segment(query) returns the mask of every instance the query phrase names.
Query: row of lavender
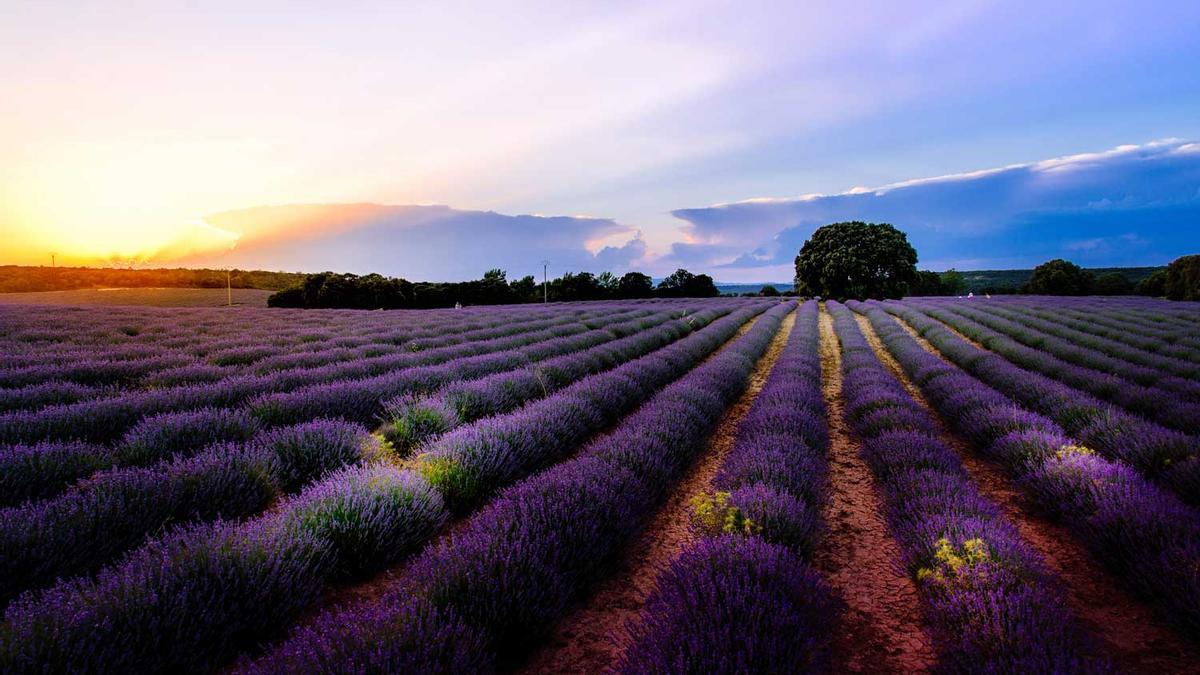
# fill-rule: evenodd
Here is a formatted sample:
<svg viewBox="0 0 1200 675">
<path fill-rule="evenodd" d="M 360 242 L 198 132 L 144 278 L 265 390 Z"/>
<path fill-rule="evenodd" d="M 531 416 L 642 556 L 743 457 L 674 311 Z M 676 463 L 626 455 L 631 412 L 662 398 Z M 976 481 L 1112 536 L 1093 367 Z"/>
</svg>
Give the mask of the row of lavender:
<svg viewBox="0 0 1200 675">
<path fill-rule="evenodd" d="M 53 496 L 75 479 L 109 466 L 157 466 L 159 477 L 180 473 L 169 465 L 171 460 L 198 453 L 215 444 L 244 441 L 265 426 L 252 410 L 202 408 L 195 411 L 153 414 L 134 425 L 112 448 L 74 441 L 21 444 L 0 449 L 0 486 L 6 488 L 0 503 L 18 503 L 27 499 Z M 688 316 L 686 323 L 670 320 L 679 310 L 654 314 L 631 321 L 614 323 L 574 336 L 556 337 L 536 331 L 520 339 L 525 344 L 515 353 L 505 353 L 496 358 L 466 357 L 429 367 L 413 369 L 404 380 L 417 390 L 504 368 L 527 368 L 537 364 L 544 365 L 553 376 L 577 377 L 590 368 L 608 365 L 615 359 L 635 356 L 666 343 L 680 334 L 731 310 L 727 307 L 716 307 Z M 311 408 L 312 417 L 354 417 L 355 409 L 342 404 L 346 401 L 326 400 L 326 406 Z M 364 406 L 379 398 L 373 395 L 358 407 Z M 80 416 L 98 412 L 94 409 L 79 411 Z"/>
<path fill-rule="evenodd" d="M 216 310 L 117 309 L 113 312 L 80 308 L 0 308 L 0 340 L 7 348 L 0 361 L 0 391 L 8 392 L 0 400 L 10 404 L 12 388 L 40 384 L 72 384 L 108 392 L 104 385 L 147 386 L 204 382 L 247 372 L 263 373 L 309 364 L 316 366 L 336 360 L 359 359 L 446 346 L 473 339 L 483 331 L 519 331 L 573 318 L 583 321 L 614 306 L 575 306 L 548 309 L 504 308 L 492 312 L 375 314 L 356 312 L 320 315 Z M 46 353 L 59 354 L 60 362 L 47 363 Z M 637 306 L 621 302 L 626 309 Z"/>
<path fill-rule="evenodd" d="M 1056 324 L 995 308 L 980 309 L 947 303 L 912 302 L 912 305 L 937 316 L 1006 358 L 1121 406 L 1166 426 L 1188 433 L 1200 432 L 1200 365 L 1161 356 L 1130 347 L 1119 349 L 1087 346 L 1086 334 L 1070 329 L 1056 330 L 1051 334 L 1041 324 L 1048 324 L 1052 330 Z M 1129 351 L 1142 355 L 1141 363 L 1130 359 Z"/>
<path fill-rule="evenodd" d="M 1027 308 L 1049 313 L 1053 316 L 1062 316 L 1063 311 L 1087 319 L 1094 325 L 1093 318 L 1099 317 L 1100 322 L 1115 323 L 1117 328 L 1141 331 L 1150 330 L 1149 334 L 1160 338 L 1167 343 L 1197 341 L 1200 337 L 1195 335 L 1196 328 L 1200 326 L 1200 305 L 1193 303 L 1165 302 L 1143 298 L 1026 296 L 1022 297 L 1002 297 L 990 299 L 994 304 L 1018 309 Z"/>
<path fill-rule="evenodd" d="M 922 302 L 884 302 L 882 308 L 902 318 L 953 362 L 1030 410 L 1046 416 L 1082 443 L 1106 457 L 1126 464 L 1171 490 L 1189 503 L 1200 504 L 1200 444 L 1196 437 L 1169 429 L 1071 386 L 1076 379 L 1067 375 L 1073 367 L 1067 366 L 1058 371 L 1063 381 L 1039 373 L 1031 366 L 1050 357 L 1025 347 L 1029 359 L 1019 358 L 1014 350 L 1005 349 L 996 353 L 975 346 L 958 335 L 954 330 L 973 330 L 970 320 L 955 313 L 929 308 Z M 979 325 L 979 337 L 995 336 L 989 329 Z M 999 350 L 1003 336 L 996 336 L 988 342 Z"/>
<path fill-rule="evenodd" d="M 209 407 L 227 407 L 246 404 L 264 421 L 273 422 L 283 415 L 296 414 L 295 406 L 288 408 L 286 394 L 308 389 L 320 392 L 332 382 L 380 380 L 385 385 L 396 372 L 472 356 L 481 357 L 513 350 L 552 338 L 588 335 L 602 337 L 596 333 L 605 324 L 632 320 L 651 313 L 646 310 L 610 308 L 590 318 L 589 322 L 601 321 L 598 328 L 583 322 L 576 316 L 518 326 L 505 326 L 478 333 L 471 340 L 446 346 L 377 357 L 335 362 L 322 366 L 276 370 L 265 374 L 249 374 L 227 377 L 211 382 L 122 390 L 114 395 L 29 410 L 18 410 L 0 414 L 0 442 L 31 442 L 76 439 L 98 442 L 112 442 L 139 421 L 152 414 Z M 43 358 L 52 359 L 54 351 L 47 351 Z"/>
<path fill-rule="evenodd" d="M 137 543 L 142 537 L 168 523 L 204 521 L 215 517 L 238 518 L 256 513 L 280 496 L 295 491 L 328 470 L 353 461 L 369 460 L 379 455 L 373 442 L 346 440 L 361 435 L 344 423 L 322 420 L 260 433 L 243 445 L 231 444 L 229 438 L 212 438 L 222 427 L 207 415 L 189 416 L 181 420 L 177 414 L 156 419 L 169 439 L 182 441 L 166 445 L 172 453 L 156 466 L 119 469 L 101 473 L 58 498 L 5 510 L 0 529 L 0 570 L 4 571 L 0 597 L 5 599 L 22 590 L 43 585 L 56 578 L 86 572 Z M 557 387 L 625 362 L 643 363 L 642 358 L 730 311 L 723 307 L 696 313 L 691 317 L 550 360 L 547 378 Z M 547 392 L 538 389 L 507 400 L 513 407 Z M 760 305 L 738 311 L 739 321 L 764 307 Z M 494 383 L 498 377 L 522 378 L 524 370 L 483 380 Z M 728 332 L 733 322 L 726 322 L 718 333 Z"/>
<path fill-rule="evenodd" d="M 929 430 L 937 428 L 926 412 L 880 360 L 860 330 L 851 311 L 831 301 L 827 304 L 841 348 L 845 417 L 863 442 L 863 455 L 882 491 L 885 517 L 902 552 L 905 565 L 916 582 L 941 664 L 950 670 L 966 672 L 1095 672 L 1107 667 L 1065 605 L 1061 591 L 1041 560 L 997 507 L 978 492 L 954 451 Z"/>
<path fill-rule="evenodd" d="M 436 533 L 448 517 L 446 484 L 437 481 L 449 464 L 421 456 L 409 463 L 415 470 L 398 468 L 386 461 L 361 463 L 329 477 L 263 515 L 240 524 L 219 523 L 176 531 L 139 549 L 116 566 L 104 569 L 93 579 L 68 580 L 12 604 L 0 629 L 0 665 L 5 670 L 160 670 L 178 666 L 194 671 L 213 667 L 277 634 L 315 601 L 326 584 L 362 577 L 403 557 Z M 588 377 L 535 404 L 542 414 L 531 416 L 517 412 L 461 428 L 458 434 L 485 427 L 478 440 L 498 454 L 511 450 L 507 436 L 487 435 L 486 425 L 496 425 L 539 444 L 541 466 L 557 461 L 576 443 L 612 421 L 667 382 L 689 370 L 736 332 L 737 328 L 766 307 L 761 304 L 746 307 L 673 344 L 607 372 Z M 474 477 L 498 488 L 522 476 L 503 462 L 490 468 L 500 473 L 484 476 L 476 463 Z M 526 462 L 526 472 L 540 467 Z"/>
<path fill-rule="evenodd" d="M 828 586 L 808 564 L 825 528 L 821 513 L 829 495 L 828 436 L 825 405 L 822 394 L 817 302 L 809 301 L 799 308 L 792 332 L 753 405 L 739 427 L 737 439 L 714 481 L 715 492 L 694 501 L 694 525 L 703 537 L 685 549 L 659 578 L 633 630 L 618 670 L 624 673 L 788 673 L 828 671 L 830 644 L 841 607 Z"/>
<path fill-rule="evenodd" d="M 512 486 L 450 536 L 421 554 L 379 600 L 326 612 L 259 660 L 245 662 L 242 669 L 255 672 L 485 672 L 516 663 L 544 638 L 574 600 L 601 578 L 696 456 L 725 409 L 743 389 L 755 362 L 765 351 L 792 304 L 770 309 L 746 334 L 655 396 L 616 428 L 585 446 L 578 456 Z"/>
<path fill-rule="evenodd" d="M 1091 450 L 1048 417 L 1030 411 L 1002 393 L 1004 388 L 992 388 L 926 350 L 884 310 L 893 311 L 894 306 L 856 303 L 853 308 L 865 314 L 888 349 L 943 418 L 991 458 L 1005 464 L 1039 512 L 1065 524 L 1116 577 L 1160 610 L 1160 614 L 1194 639 L 1200 637 L 1200 514 L 1119 461 L 1113 461 Z M 975 348 L 918 314 L 900 313 L 950 361 Z"/>
<path fill-rule="evenodd" d="M 1061 324 L 1068 328 L 1108 340 L 1124 343 L 1145 351 L 1200 364 L 1200 335 L 1195 334 L 1200 325 L 1174 325 L 1160 316 L 1145 317 L 1131 312 L 1128 305 L 1105 306 L 1092 303 L 1081 303 L 1078 299 L 1066 298 L 1049 305 L 1032 300 L 1025 302 L 1001 302 L 990 305 Z"/>
<path fill-rule="evenodd" d="M 240 411 L 214 407 L 187 408 L 214 402 L 194 399 L 174 413 L 152 412 L 173 403 L 171 389 L 130 395 L 129 399 L 82 404 L 7 418 L 15 426 L 22 424 L 35 430 L 50 428 L 53 436 L 76 436 L 105 427 L 114 427 L 108 435 L 115 435 L 119 428 L 129 427 L 111 447 L 68 440 L 19 443 L 0 452 L 0 482 L 6 489 L 0 504 L 51 495 L 72 479 L 108 465 L 147 465 L 176 455 L 190 448 L 193 453 L 214 442 L 241 440 L 263 426 L 272 424 L 253 404 Z M 496 341 L 488 339 L 438 354 L 428 352 L 408 370 L 387 376 L 393 394 L 408 388 L 419 391 L 467 377 L 531 366 L 544 360 L 597 346 L 659 326 L 688 311 L 687 306 L 627 320 L 621 312 L 606 318 L 587 331 L 537 330 Z M 328 396 L 306 402 L 307 415 L 292 414 L 293 421 L 323 417 L 344 417 L 370 424 L 381 407 L 379 399 L 388 392 L 372 390 L 381 378 L 368 378 L 364 381 L 326 383 L 321 388 Z M 732 306 L 717 305 L 686 318 L 686 328 L 704 324 L 716 314 L 732 310 Z M 208 389 L 228 401 L 231 397 L 216 384 Z"/>
</svg>

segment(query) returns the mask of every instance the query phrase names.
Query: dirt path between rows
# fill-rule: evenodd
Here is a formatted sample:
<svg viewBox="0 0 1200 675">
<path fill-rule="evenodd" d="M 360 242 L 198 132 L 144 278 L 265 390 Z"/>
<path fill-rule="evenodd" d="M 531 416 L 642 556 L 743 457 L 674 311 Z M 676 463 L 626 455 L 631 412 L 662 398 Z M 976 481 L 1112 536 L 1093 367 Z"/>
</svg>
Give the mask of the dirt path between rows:
<svg viewBox="0 0 1200 675">
<path fill-rule="evenodd" d="M 823 392 L 828 410 L 830 439 L 829 459 L 832 494 L 824 514 L 829 530 L 813 561 L 848 605 L 835 639 L 833 651 L 833 672 L 927 672 L 937 660 L 925 629 L 915 585 L 902 569 L 900 551 L 886 524 L 874 478 L 859 454 L 860 446 L 852 436 L 844 417 L 840 347 L 828 312 L 822 307 L 819 326 Z"/>
<path fill-rule="evenodd" d="M 1111 574 L 1091 558 L 1066 527 L 1032 515 L 1023 508 L 1024 500 L 999 465 L 981 457 L 964 441 L 951 431 L 879 339 L 866 317 L 855 314 L 861 329 L 879 358 L 896 376 L 917 402 L 928 411 L 937 424 L 939 437 L 958 454 L 965 469 L 981 493 L 999 506 L 1024 539 L 1044 560 L 1048 568 L 1061 582 L 1068 608 L 1097 639 L 1101 647 L 1123 672 L 1200 672 L 1200 651 L 1160 622 L 1148 607 L 1123 590 Z M 896 321 L 925 349 L 941 359 L 940 353 L 903 321 Z"/>
<path fill-rule="evenodd" d="M 788 315 L 749 377 L 747 388 L 723 415 L 701 454 L 639 536 L 628 548 L 616 572 L 605 580 L 589 598 L 560 622 L 551 640 L 530 658 L 521 673 L 601 673 L 616 665 L 628 638 L 628 624 L 636 620 L 658 577 L 696 536 L 690 527 L 690 499 L 711 489 L 712 481 L 733 446 L 738 428 L 762 389 L 794 326 L 796 313 Z"/>
</svg>

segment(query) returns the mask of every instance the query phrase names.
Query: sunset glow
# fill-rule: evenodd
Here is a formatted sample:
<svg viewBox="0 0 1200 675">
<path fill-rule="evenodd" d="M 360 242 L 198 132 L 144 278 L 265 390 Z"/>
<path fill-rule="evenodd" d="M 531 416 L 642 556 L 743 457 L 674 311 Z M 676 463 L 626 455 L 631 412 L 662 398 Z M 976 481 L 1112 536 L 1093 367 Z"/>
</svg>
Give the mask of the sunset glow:
<svg viewBox="0 0 1200 675">
<path fill-rule="evenodd" d="M 1165 139 L 1200 139 L 1200 86 L 1195 73 L 1200 12 L 1193 3 L 1162 3 L 1149 13 L 1111 2 L 1076 8 L 977 2 L 817 4 L 661 1 L 650 3 L 520 3 L 500 13 L 482 5 L 331 7 L 213 4 L 191 7 L 30 3 L 8 8 L 0 29 L 0 76 L 7 100 L 0 112 L 0 263 L 44 264 L 54 252 L 60 262 L 277 266 L 311 261 L 300 252 L 262 249 L 264 224 L 242 218 L 236 227 L 214 221 L 215 214 L 274 205 L 324 205 L 341 214 L 347 204 L 434 205 L 507 216 L 587 213 L 617 225 L 550 249 L 529 238 L 523 259 L 561 258 L 564 265 L 599 265 L 601 251 L 622 249 L 619 262 L 661 275 L 685 263 L 731 280 L 789 278 L 785 264 L 760 265 L 781 230 L 699 234 L 693 221 L 678 214 L 710 205 L 787 202 L 794 195 L 855 195 L 854 186 L 919 185 L 926 177 L 952 174 L 979 178 L 1000 167 L 1032 163 Z M 440 258 L 452 257 L 474 241 L 445 229 Z M 311 221 L 300 232 L 308 238 L 363 223 Z M 1105 236 L 1080 230 L 1046 243 L 1046 254 L 1068 250 L 1068 242 Z M 320 266 L 370 272 L 349 249 Z M 381 272 L 436 276 L 439 270 L 396 263 Z M 1149 247 L 1140 262 L 1163 263 L 1175 251 Z M 938 264 L 963 264 L 978 252 L 939 254 Z M 884 221 L 906 214 L 866 213 Z"/>
</svg>

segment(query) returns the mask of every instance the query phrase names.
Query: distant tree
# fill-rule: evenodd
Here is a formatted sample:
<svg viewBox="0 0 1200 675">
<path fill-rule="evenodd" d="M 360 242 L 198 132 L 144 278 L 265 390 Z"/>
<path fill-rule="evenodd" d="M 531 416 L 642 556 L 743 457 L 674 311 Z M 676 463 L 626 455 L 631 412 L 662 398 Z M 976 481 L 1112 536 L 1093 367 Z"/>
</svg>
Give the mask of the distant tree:
<svg viewBox="0 0 1200 675">
<path fill-rule="evenodd" d="M 1153 297 L 1164 297 L 1166 293 L 1167 270 L 1156 270 L 1147 277 L 1138 283 L 1135 291 L 1137 295 Z"/>
<path fill-rule="evenodd" d="M 635 298 L 648 298 L 653 296 L 654 290 L 652 279 L 647 275 L 637 272 L 628 272 L 621 277 L 617 285 L 617 295 L 622 298 L 632 299 Z"/>
<path fill-rule="evenodd" d="M 1091 294 L 1096 279 L 1091 273 L 1068 261 L 1061 259 L 1055 259 L 1035 267 L 1031 278 L 1022 288 L 1022 293 L 1044 295 L 1074 296 Z"/>
<path fill-rule="evenodd" d="M 761 289 L 758 294 L 759 296 L 768 297 L 777 297 L 781 294 L 774 286 L 768 285 L 764 285 Z"/>
<path fill-rule="evenodd" d="M 942 289 L 944 295 L 960 295 L 966 292 L 967 288 L 966 281 L 962 273 L 952 268 L 950 268 L 939 275 Z"/>
<path fill-rule="evenodd" d="M 1093 293 L 1098 295 L 1113 296 L 1128 295 L 1133 291 L 1134 285 L 1127 277 L 1117 272 L 1113 272 L 1097 277 L 1093 285 Z"/>
<path fill-rule="evenodd" d="M 267 299 L 267 307 L 293 308 L 302 308 L 305 306 L 304 301 L 304 290 L 300 287 L 296 287 L 278 291 L 271 294 Z"/>
<path fill-rule="evenodd" d="M 907 295 L 916 296 L 935 296 L 948 295 L 945 290 L 941 275 L 936 272 L 928 270 L 921 270 L 916 273 L 914 281 L 910 283 Z"/>
<path fill-rule="evenodd" d="M 478 282 L 467 284 L 462 298 L 456 301 L 465 304 L 505 304 L 513 302 L 516 297 L 509 286 L 505 270 L 494 268 L 487 271 Z"/>
<path fill-rule="evenodd" d="M 1200 300 L 1200 255 L 1188 255 L 1176 259 L 1167 267 L 1165 282 L 1165 296 L 1172 300 Z"/>
<path fill-rule="evenodd" d="M 685 289 L 694 282 L 695 275 L 682 268 L 680 268 L 662 280 L 658 285 L 657 290 L 659 295 L 665 297 L 683 297 Z"/>
<path fill-rule="evenodd" d="M 538 284 L 532 275 L 528 275 L 510 283 L 510 290 L 516 302 L 529 302 L 541 300 L 541 291 Z"/>
<path fill-rule="evenodd" d="M 597 283 L 604 293 L 605 297 L 616 297 L 619 285 L 619 278 L 608 270 L 596 276 Z"/>
<path fill-rule="evenodd" d="M 711 277 L 703 274 L 695 275 L 681 267 L 660 282 L 657 288 L 657 294 L 662 297 L 716 297 L 720 295 L 720 291 L 716 287 Z"/>
<path fill-rule="evenodd" d="M 556 301 L 573 301 L 596 300 L 604 297 L 604 292 L 595 276 L 588 272 L 575 273 L 567 272 L 557 279 L 552 280 L 549 285 L 550 299 Z"/>
<path fill-rule="evenodd" d="M 817 229 L 804 244 L 795 260 L 796 288 L 801 294 L 840 298 L 898 298 L 904 295 L 917 276 L 916 267 L 917 255 L 904 233 L 885 223 L 876 224 L 855 221 L 830 224 Z"/>
<path fill-rule="evenodd" d="M 704 274 L 699 274 L 694 277 L 691 284 L 688 286 L 687 297 L 719 297 L 721 294 L 714 281 L 711 276 Z"/>
</svg>

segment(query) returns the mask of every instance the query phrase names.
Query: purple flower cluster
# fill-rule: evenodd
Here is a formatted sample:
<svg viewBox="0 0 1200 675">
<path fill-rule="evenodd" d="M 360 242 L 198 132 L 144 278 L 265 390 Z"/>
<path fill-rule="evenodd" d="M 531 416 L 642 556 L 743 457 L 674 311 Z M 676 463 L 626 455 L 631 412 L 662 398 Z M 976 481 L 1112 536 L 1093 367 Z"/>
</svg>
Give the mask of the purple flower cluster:
<svg viewBox="0 0 1200 675">
<path fill-rule="evenodd" d="M 619 671 L 625 673 L 711 673 L 715 674 L 828 672 L 829 668 L 829 644 L 840 605 L 825 582 L 789 548 L 756 537 L 728 535 L 704 539 L 685 550 L 657 580 L 655 590 L 648 599 L 630 646 L 626 649 Z"/>
<path fill-rule="evenodd" d="M 1105 666 L 1065 606 L 1061 594 L 1038 558 L 996 506 L 978 493 L 954 452 L 927 431 L 936 425 L 877 357 L 848 309 L 831 301 L 827 303 L 842 350 L 843 389 L 847 419 L 863 439 L 863 456 L 882 489 L 887 521 L 901 549 L 907 568 L 916 579 L 942 664 L 949 670 L 993 672 L 1092 672 Z M 889 407 L 906 409 L 909 413 L 896 428 L 862 427 L 871 413 Z M 907 420 L 925 418 L 919 429 L 913 429 Z"/>
<path fill-rule="evenodd" d="M 377 602 L 328 611 L 248 669 L 257 672 L 375 672 L 402 666 L 418 672 L 444 670 L 452 664 L 484 671 L 515 662 L 543 637 L 576 597 L 601 576 L 701 447 L 724 409 L 744 387 L 754 363 L 766 349 L 790 305 L 780 305 L 763 316 L 747 333 L 661 392 L 610 433 L 598 438 L 578 456 L 510 487 L 442 543 L 423 552 L 396 585 Z M 453 636 L 453 642 L 431 640 L 431 636 Z M 716 328 L 718 322 L 688 340 Z"/>
<path fill-rule="evenodd" d="M 830 644 L 840 607 L 826 583 L 806 564 L 824 528 L 819 512 L 828 498 L 827 431 L 818 348 L 818 304 L 811 300 L 798 310 L 795 328 L 738 432 L 738 437 L 715 480 L 717 490 L 729 493 L 728 504 L 737 509 L 751 531 L 705 537 L 686 549 L 658 579 L 639 619 L 631 625 L 631 636 L 618 670 L 627 673 L 677 673 L 810 672 L 828 670 Z"/>
<path fill-rule="evenodd" d="M 0 448 L 0 507 L 13 506 L 29 500 L 51 497 L 65 489 L 68 484 L 111 465 L 114 460 L 112 451 L 103 447 L 76 441 L 45 442 L 28 445 L 17 445 Z"/>
<path fill-rule="evenodd" d="M 221 442 L 242 442 L 252 437 L 259 429 L 258 421 L 244 411 L 233 409 L 204 408 L 196 410 L 160 414 L 145 418 L 126 433 L 116 447 L 117 464 L 143 466 L 174 457 L 186 457 L 197 453 L 213 444 Z"/>
</svg>

